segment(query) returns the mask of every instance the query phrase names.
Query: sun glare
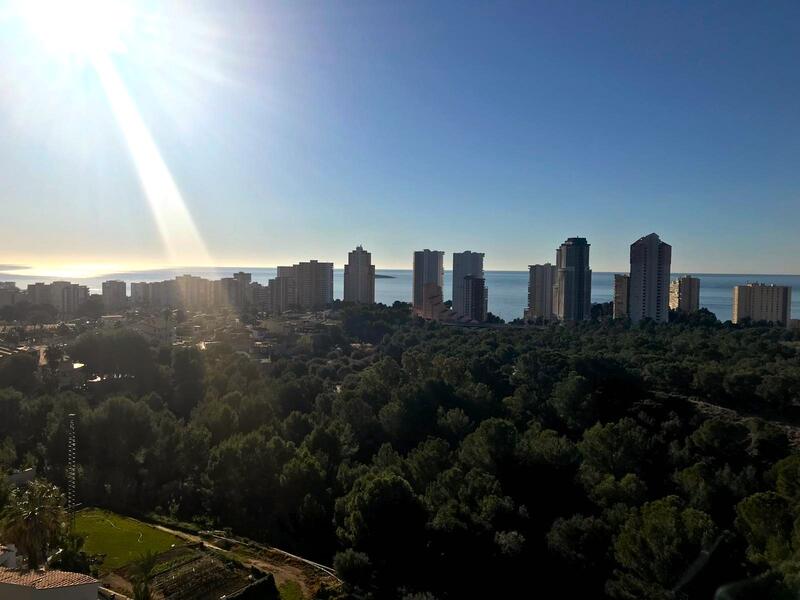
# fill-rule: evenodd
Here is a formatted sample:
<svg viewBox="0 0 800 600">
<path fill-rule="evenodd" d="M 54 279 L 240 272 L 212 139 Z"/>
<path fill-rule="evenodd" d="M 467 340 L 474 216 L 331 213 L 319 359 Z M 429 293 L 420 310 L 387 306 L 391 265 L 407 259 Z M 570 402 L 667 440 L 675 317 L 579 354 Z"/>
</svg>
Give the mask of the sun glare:
<svg viewBox="0 0 800 600">
<path fill-rule="evenodd" d="M 199 261 L 210 265 L 208 252 L 174 178 L 117 67 L 118 54 L 136 55 L 144 39 L 136 30 L 136 25 L 158 16 L 139 7 L 134 0 L 18 0 L 18 13 L 46 50 L 58 59 L 92 69 L 96 72 L 126 144 L 146 198 L 172 264 L 189 264 Z M 72 72 L 68 69 L 66 73 L 68 78 Z"/>
<path fill-rule="evenodd" d="M 36 277 L 66 279 L 83 279 L 97 277 L 105 274 L 114 273 L 119 273 L 135 269 L 128 266 L 116 263 L 73 263 L 75 264 L 52 265 L 44 265 L 14 270 L 13 274 L 31 277 Z"/>
<path fill-rule="evenodd" d="M 121 78 L 108 58 L 99 56 L 93 62 L 119 126 L 123 134 L 140 179 L 143 190 L 173 264 L 185 264 L 194 260 L 207 260 L 208 253 L 186 204 L 154 140 L 137 109 Z"/>
<path fill-rule="evenodd" d="M 19 4 L 21 14 L 31 29 L 50 51 L 62 57 L 85 60 L 101 55 L 124 51 L 124 35 L 131 23 L 133 15 L 129 5 L 115 0 L 22 0 Z"/>
</svg>

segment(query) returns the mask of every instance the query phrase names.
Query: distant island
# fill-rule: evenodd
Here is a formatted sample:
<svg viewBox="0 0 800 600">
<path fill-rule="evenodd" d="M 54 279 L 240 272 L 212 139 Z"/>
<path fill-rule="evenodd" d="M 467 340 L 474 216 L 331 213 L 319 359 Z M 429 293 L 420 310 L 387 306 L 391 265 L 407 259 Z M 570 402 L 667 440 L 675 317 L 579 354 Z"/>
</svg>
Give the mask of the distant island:
<svg viewBox="0 0 800 600">
<path fill-rule="evenodd" d="M 375 278 L 378 279 L 392 279 L 396 278 L 395 276 L 378 274 L 375 274 Z"/>
</svg>

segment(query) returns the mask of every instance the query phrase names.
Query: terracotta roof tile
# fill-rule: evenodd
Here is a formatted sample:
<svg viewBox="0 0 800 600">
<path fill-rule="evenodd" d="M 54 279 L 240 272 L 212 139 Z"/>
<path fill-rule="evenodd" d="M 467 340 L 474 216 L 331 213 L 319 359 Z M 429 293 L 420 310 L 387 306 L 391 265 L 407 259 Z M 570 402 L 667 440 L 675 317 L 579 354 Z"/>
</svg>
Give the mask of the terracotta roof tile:
<svg viewBox="0 0 800 600">
<path fill-rule="evenodd" d="M 36 589 L 48 589 L 98 583 L 96 579 L 84 574 L 61 571 L 57 570 L 39 571 L 21 571 L 8 569 L 0 567 L 0 583 L 30 587 Z"/>
</svg>

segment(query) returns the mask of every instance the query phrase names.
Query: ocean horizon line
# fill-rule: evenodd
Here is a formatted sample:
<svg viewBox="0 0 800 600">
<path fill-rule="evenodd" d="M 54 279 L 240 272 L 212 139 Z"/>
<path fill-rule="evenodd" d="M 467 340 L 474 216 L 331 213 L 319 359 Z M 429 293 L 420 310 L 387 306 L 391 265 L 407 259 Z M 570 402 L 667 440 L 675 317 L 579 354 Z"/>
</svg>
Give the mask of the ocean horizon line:
<svg viewBox="0 0 800 600">
<path fill-rule="evenodd" d="M 197 271 L 252 271 L 275 270 L 281 265 L 269 266 L 163 266 L 151 268 L 111 271 L 102 271 L 88 275 L 76 276 L 70 276 L 56 272 L 48 273 L 44 270 L 38 270 L 33 274 L 25 272 L 33 269 L 27 266 L 20 266 L 16 268 L 8 269 L 9 265 L 0 265 L 0 276 L 5 277 L 43 278 L 48 279 L 56 277 L 62 277 L 66 279 L 81 280 L 97 279 L 103 277 L 124 276 L 129 277 L 137 274 L 168 273 L 175 273 Z M 713 272 L 709 271 L 691 271 L 677 270 L 671 271 L 671 275 L 683 275 L 729 277 L 800 277 L 800 273 Z M 505 273 L 512 274 L 528 273 L 528 269 L 492 269 L 486 268 L 483 272 L 501 274 Z M 384 272 L 413 272 L 413 268 L 380 267 L 376 265 L 375 269 L 377 274 Z M 593 274 L 608 275 L 626 273 L 630 269 L 620 269 L 616 270 L 592 270 Z M 336 267 L 334 262 L 334 272 L 344 272 L 344 267 Z M 444 273 L 452 273 L 452 269 L 445 269 Z"/>
</svg>

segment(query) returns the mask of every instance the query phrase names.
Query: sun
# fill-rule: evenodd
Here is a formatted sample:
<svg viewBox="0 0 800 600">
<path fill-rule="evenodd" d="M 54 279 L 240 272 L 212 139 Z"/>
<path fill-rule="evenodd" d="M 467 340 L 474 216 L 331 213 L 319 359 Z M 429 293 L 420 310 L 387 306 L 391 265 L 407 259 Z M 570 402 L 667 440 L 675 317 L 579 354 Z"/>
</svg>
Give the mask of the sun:
<svg viewBox="0 0 800 600">
<path fill-rule="evenodd" d="M 130 4 L 117 0 L 20 0 L 19 5 L 19 12 L 31 30 L 52 53 L 63 58 L 89 61 L 101 56 L 125 51 L 124 39 L 126 31 L 131 26 L 132 12 Z"/>
<path fill-rule="evenodd" d="M 143 193 L 148 203 L 172 264 L 213 264 L 187 204 L 173 176 L 118 67 L 120 53 L 126 53 L 128 58 L 140 59 L 148 53 L 139 54 L 152 32 L 148 26 L 160 20 L 158 9 L 148 8 L 142 0 L 16 0 L 16 13 L 48 54 L 58 62 L 59 73 L 66 80 L 83 81 L 86 68 L 94 71 L 121 132 L 139 178 Z"/>
</svg>

